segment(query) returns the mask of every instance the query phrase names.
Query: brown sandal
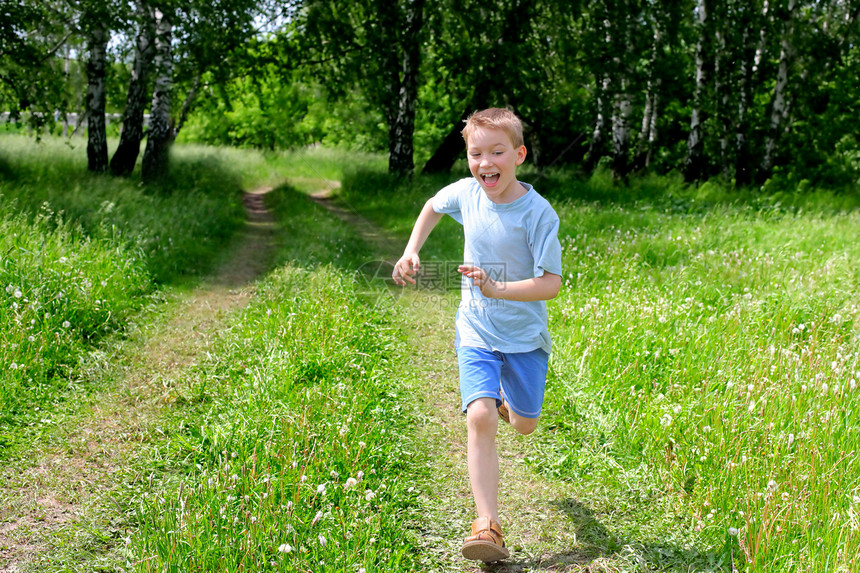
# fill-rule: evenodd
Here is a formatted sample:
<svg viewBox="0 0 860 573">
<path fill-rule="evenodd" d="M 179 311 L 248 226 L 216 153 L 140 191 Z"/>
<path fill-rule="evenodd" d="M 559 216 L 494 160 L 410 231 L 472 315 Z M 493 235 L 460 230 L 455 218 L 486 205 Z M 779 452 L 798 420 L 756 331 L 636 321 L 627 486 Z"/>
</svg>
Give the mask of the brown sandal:
<svg viewBox="0 0 860 573">
<path fill-rule="evenodd" d="M 502 531 L 500 525 L 488 517 L 480 517 L 472 522 L 472 536 L 466 538 L 463 543 L 461 553 L 466 559 L 493 562 L 508 558 L 511 554 L 504 544 Z"/>
<path fill-rule="evenodd" d="M 499 417 L 506 423 L 510 424 L 510 416 L 506 401 L 503 400 L 502 404 L 497 408 Z"/>
</svg>

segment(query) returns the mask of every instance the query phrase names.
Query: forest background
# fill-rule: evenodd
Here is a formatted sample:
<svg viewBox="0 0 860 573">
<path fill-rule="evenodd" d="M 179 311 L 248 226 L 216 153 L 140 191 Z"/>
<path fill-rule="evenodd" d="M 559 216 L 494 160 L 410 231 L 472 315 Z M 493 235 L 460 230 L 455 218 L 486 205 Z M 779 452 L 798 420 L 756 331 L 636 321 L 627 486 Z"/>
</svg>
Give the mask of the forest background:
<svg viewBox="0 0 860 573">
<path fill-rule="evenodd" d="M 719 176 L 731 185 L 768 184 L 772 189 L 856 186 L 860 163 L 856 123 L 860 77 L 857 19 L 860 3 L 840 0 L 684 1 L 670 3 L 628 0 L 498 0 L 487 2 L 440 0 L 312 0 L 279 2 L 271 0 L 118 1 L 102 0 L 2 1 L 0 33 L 0 106 L 16 124 L 68 133 L 87 121 L 89 169 L 130 175 L 145 133 L 148 137 L 141 172 L 145 180 L 164 175 L 169 144 L 175 140 L 270 149 L 294 148 L 318 143 L 389 153 L 389 171 L 400 174 L 449 171 L 462 151 L 461 122 L 471 111 L 493 105 L 510 107 L 525 120 L 530 159 L 538 168 L 571 164 L 588 173 L 602 164 L 623 181 L 633 172 L 681 172 L 689 183 Z M 106 114 L 122 114 L 119 149 L 108 159 L 107 134 L 118 134 L 120 122 L 107 123 Z"/>
</svg>

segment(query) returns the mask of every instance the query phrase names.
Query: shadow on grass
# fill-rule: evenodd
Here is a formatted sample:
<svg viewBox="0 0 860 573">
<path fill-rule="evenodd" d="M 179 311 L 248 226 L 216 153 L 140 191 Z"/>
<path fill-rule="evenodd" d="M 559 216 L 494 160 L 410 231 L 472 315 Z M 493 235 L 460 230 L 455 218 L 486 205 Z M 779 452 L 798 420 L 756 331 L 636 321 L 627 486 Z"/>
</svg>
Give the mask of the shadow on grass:
<svg viewBox="0 0 860 573">
<path fill-rule="evenodd" d="M 715 572 L 730 571 L 732 567 L 722 568 L 715 555 L 666 543 L 656 543 L 620 539 L 599 522 L 591 508 L 574 499 L 568 498 L 550 502 L 570 519 L 568 525 L 576 534 L 577 545 L 554 553 L 531 556 L 521 559 L 514 558 L 503 562 L 483 565 L 482 570 L 497 573 L 515 573 L 529 571 L 579 572 L 605 572 L 625 570 L 632 565 L 638 569 L 647 570 L 686 572 L 692 567 L 701 572 Z"/>
</svg>

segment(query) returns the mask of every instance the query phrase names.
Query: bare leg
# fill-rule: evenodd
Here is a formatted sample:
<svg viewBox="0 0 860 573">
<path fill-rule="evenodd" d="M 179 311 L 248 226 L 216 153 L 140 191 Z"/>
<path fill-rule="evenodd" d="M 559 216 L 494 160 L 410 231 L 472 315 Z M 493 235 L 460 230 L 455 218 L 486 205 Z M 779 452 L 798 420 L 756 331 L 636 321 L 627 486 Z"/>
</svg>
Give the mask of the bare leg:
<svg viewBox="0 0 860 573">
<path fill-rule="evenodd" d="M 508 407 L 509 416 L 511 424 L 520 434 L 527 435 L 535 431 L 538 424 L 539 418 L 526 418 L 519 415 L 509 408 Z"/>
<path fill-rule="evenodd" d="M 494 398 L 479 398 L 467 406 L 467 427 L 468 431 L 467 460 L 470 480 L 478 517 L 488 517 L 498 523 L 498 497 L 499 465 L 496 447 L 496 435 L 498 424 L 498 415 Z"/>
</svg>

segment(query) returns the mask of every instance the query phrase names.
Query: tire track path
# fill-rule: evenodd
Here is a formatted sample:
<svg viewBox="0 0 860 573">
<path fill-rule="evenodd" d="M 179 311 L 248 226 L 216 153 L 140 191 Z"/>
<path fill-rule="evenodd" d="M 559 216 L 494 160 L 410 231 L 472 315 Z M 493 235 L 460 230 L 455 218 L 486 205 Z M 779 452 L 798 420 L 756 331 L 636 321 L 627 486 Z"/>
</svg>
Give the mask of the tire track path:
<svg viewBox="0 0 860 573">
<path fill-rule="evenodd" d="M 121 513 L 129 510 L 117 501 L 129 481 L 147 480 L 147 476 L 127 474 L 148 448 L 149 436 L 159 432 L 158 419 L 171 404 L 175 396 L 172 389 L 184 371 L 204 356 L 215 336 L 234 312 L 245 306 L 254 294 L 253 282 L 268 272 L 279 242 L 276 222 L 263 203 L 269 188 L 244 193 L 246 227 L 238 233 L 217 270 L 190 292 L 168 295 L 171 300 L 151 323 L 127 332 L 128 341 L 118 340 L 101 359 L 97 376 L 104 387 L 65 413 L 58 413 L 51 430 L 36 438 L 30 458 L 17 460 L 0 470 L 0 573 L 63 568 L 85 556 L 89 564 L 115 565 L 119 558 L 115 552 L 127 525 Z"/>
<path fill-rule="evenodd" d="M 458 371 L 455 352 L 453 319 L 458 300 L 457 294 L 407 288 L 393 292 L 403 327 L 408 336 L 407 353 L 400 362 L 408 366 L 403 379 L 412 386 L 421 423 L 417 430 L 417 441 L 424 446 L 432 463 L 431 481 L 422 485 L 426 521 L 414 525 L 424 533 L 425 551 L 434 564 L 442 562 L 442 571 L 490 571 L 505 573 L 533 571 L 576 572 L 590 571 L 598 562 L 577 540 L 575 524 L 565 510 L 575 498 L 574 487 L 562 482 L 548 479 L 533 472 L 525 462 L 528 439 L 503 423 L 499 425 L 498 450 L 500 461 L 500 516 L 512 557 L 506 562 L 484 566 L 461 558 L 460 546 L 475 516 L 466 466 L 466 434 L 465 417 L 459 411 Z M 403 240 L 386 234 L 365 218 L 338 202 L 325 191 L 314 195 L 314 200 L 357 231 L 375 251 L 371 255 L 394 264 L 402 252 Z"/>
</svg>

